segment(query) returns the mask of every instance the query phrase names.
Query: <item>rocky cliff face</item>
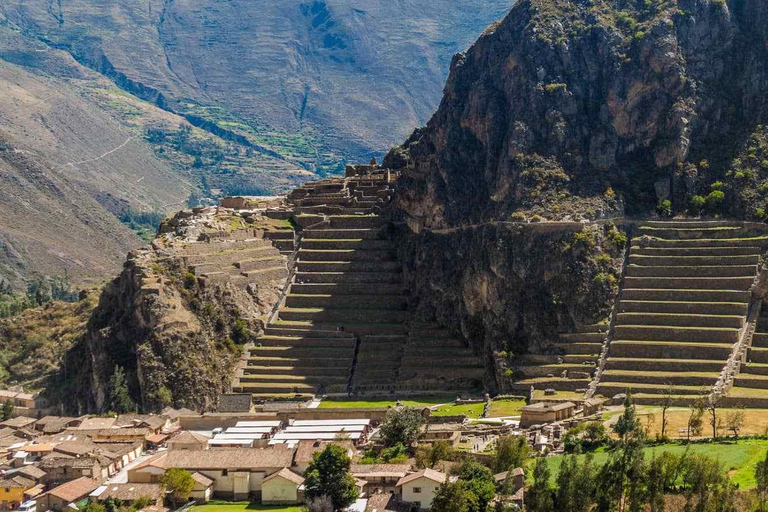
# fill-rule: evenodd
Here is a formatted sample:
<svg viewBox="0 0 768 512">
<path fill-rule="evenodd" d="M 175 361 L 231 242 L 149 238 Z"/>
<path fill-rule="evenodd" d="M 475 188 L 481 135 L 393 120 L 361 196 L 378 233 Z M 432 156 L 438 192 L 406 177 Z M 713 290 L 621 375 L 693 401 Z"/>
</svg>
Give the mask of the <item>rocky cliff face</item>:
<svg viewBox="0 0 768 512">
<path fill-rule="evenodd" d="M 472 48 L 455 57 L 441 106 L 429 124 L 389 154 L 386 163 L 398 168 L 409 165 L 398 207 L 431 227 L 441 227 L 508 217 L 514 212 L 529 216 L 538 214 L 550 219 L 599 217 L 625 207 L 629 214 L 649 211 L 668 198 L 676 211 L 720 213 L 738 211 L 754 214 L 756 206 L 739 199 L 745 182 L 753 186 L 764 184 L 768 166 L 762 167 L 762 149 L 749 141 L 768 115 L 768 102 L 764 93 L 768 84 L 768 5 L 760 0 L 596 1 L 537 0 L 519 2 L 501 22 L 490 27 Z M 741 172 L 742 183 L 728 183 L 724 199 L 715 197 L 704 204 L 697 203 L 722 186 L 712 183 Z M 735 159 L 739 152 L 751 154 L 750 158 Z"/>
<path fill-rule="evenodd" d="M 488 370 L 486 384 L 491 391 L 503 391 L 510 381 L 502 372 L 508 362 L 517 356 L 546 352 L 559 332 L 572 332 L 575 326 L 605 321 L 609 315 L 618 286 L 626 241 L 625 235 L 611 223 L 584 227 L 575 222 L 565 225 L 540 224 L 530 225 L 489 223 L 479 226 L 425 232 L 418 236 L 402 233 L 398 245 L 400 258 L 403 262 L 407 288 L 411 291 L 417 313 L 423 320 L 435 320 L 461 333 L 484 359 Z"/>
<path fill-rule="evenodd" d="M 423 317 L 433 317 L 463 333 L 477 351 L 488 357 L 491 380 L 502 390 L 506 381 L 499 371 L 506 356 L 545 352 L 549 341 L 581 324 L 604 320 L 611 308 L 622 262 L 623 233 L 597 224 L 583 229 L 563 224 L 537 224 L 542 220 L 577 221 L 630 214 L 680 213 L 765 218 L 768 189 L 768 146 L 763 125 L 768 115 L 765 91 L 768 84 L 768 3 L 756 0 L 605 1 L 521 0 L 501 22 L 491 26 L 469 50 L 455 56 L 442 103 L 430 122 L 386 156 L 385 166 L 403 171 L 394 205 L 414 232 L 402 236 L 400 256 Z M 534 221 L 532 225 L 500 223 L 500 221 Z"/>
<path fill-rule="evenodd" d="M 72 411 L 109 411 L 109 381 L 117 366 L 125 369 L 131 394 L 140 409 L 148 411 L 159 410 L 166 406 L 186 407 L 201 411 L 215 409 L 219 394 L 228 390 L 242 351 L 241 346 L 262 329 L 266 316 L 278 298 L 287 273 L 286 262 L 282 261 L 282 275 L 262 282 L 240 286 L 228 281 L 216 281 L 192 274 L 188 269 L 188 255 L 211 254 L 223 260 L 236 251 L 229 248 L 237 244 L 246 244 L 255 227 L 230 211 L 209 209 L 196 215 L 182 212 L 162 227 L 164 233 L 155 240 L 152 249 L 130 252 L 121 274 L 105 288 L 87 326 L 87 332 L 67 356 L 68 375 L 60 390 L 50 390 L 54 399 L 58 398 Z M 215 244 L 195 244 L 200 234 L 215 232 Z M 268 224 L 268 220 L 258 216 L 249 218 L 251 222 Z M 202 245 L 213 249 L 203 252 L 189 249 Z"/>
</svg>

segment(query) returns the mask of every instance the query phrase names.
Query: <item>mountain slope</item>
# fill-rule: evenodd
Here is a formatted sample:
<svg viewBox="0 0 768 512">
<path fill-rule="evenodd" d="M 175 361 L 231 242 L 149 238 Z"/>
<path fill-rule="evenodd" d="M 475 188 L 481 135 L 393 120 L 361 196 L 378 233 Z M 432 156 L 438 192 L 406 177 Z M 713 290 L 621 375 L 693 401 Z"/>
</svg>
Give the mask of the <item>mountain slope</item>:
<svg viewBox="0 0 768 512">
<path fill-rule="evenodd" d="M 35 274 L 62 275 L 66 271 L 77 285 L 85 280 L 110 278 L 119 270 L 126 252 L 146 243 L 117 219 L 130 219 L 143 214 L 156 218 L 183 207 L 191 194 L 259 193 L 284 189 L 306 180 L 310 173 L 290 165 L 283 160 L 193 126 L 183 118 L 140 99 L 116 86 L 111 80 L 75 61 L 68 53 L 27 37 L 10 25 L 0 22 L 0 159 L 3 181 L 0 194 L 0 280 L 9 279 L 17 289 L 24 289 L 23 279 Z"/>
<path fill-rule="evenodd" d="M 454 59 L 443 102 L 428 126 L 391 154 L 388 162 L 404 166 L 409 158 L 415 166 L 400 205 L 412 215 L 436 226 L 510 217 L 510 213 L 540 214 L 551 219 L 593 217 L 619 210 L 615 194 L 621 196 L 629 213 L 648 212 L 667 199 L 672 209 L 698 214 L 703 206 L 711 213 L 756 214 L 768 186 L 746 206 L 739 198 L 743 189 L 758 188 L 766 182 L 765 143 L 761 127 L 768 119 L 768 102 L 764 93 L 768 84 L 768 4 L 761 1 L 615 1 L 575 2 L 562 0 L 520 1 L 504 20 L 490 28 L 471 49 Z M 725 192 L 717 180 L 729 178 Z"/>
<path fill-rule="evenodd" d="M 81 62 L 115 80 L 122 87 L 150 101 L 186 115 L 196 122 L 208 121 L 250 140 L 255 145 L 275 151 L 292 163 L 308 169 L 338 170 L 340 161 L 370 157 L 402 139 L 409 131 L 425 121 L 437 105 L 451 55 L 463 49 L 491 22 L 501 16 L 512 3 L 508 0 L 385 1 L 381 0 L 231 1 L 122 0 L 107 3 L 85 0 L 52 3 L 47 0 L 0 1 L 0 13 L 27 35 L 68 50 Z"/>
</svg>

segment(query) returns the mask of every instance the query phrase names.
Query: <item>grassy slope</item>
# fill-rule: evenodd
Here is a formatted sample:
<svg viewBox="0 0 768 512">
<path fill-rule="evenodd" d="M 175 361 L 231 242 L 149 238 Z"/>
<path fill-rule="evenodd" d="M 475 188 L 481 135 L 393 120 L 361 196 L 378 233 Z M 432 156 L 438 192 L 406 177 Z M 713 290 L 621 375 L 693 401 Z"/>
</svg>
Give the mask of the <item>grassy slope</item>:
<svg viewBox="0 0 768 512">
<path fill-rule="evenodd" d="M 511 4 L 508 0 L 440 0 L 436 3 L 329 0 L 325 2 L 276 2 L 261 0 L 250 2 L 215 2 L 208 0 L 163 3 L 152 0 L 120 0 L 107 4 L 93 0 L 61 1 L 61 13 L 54 16 L 46 0 L 30 0 L 22 6 L 11 0 L 0 0 L 0 13 L 5 12 L 9 21 L 90 58 L 102 51 L 114 67 L 134 81 L 161 91 L 175 110 L 211 120 L 283 155 L 296 166 L 310 161 L 331 167 L 347 158 L 369 158 L 371 151 L 381 152 L 406 137 L 413 128 L 425 122 L 439 103 L 451 56 L 467 47 L 489 24 L 503 15 Z"/>
<path fill-rule="evenodd" d="M 86 324 L 98 300 L 98 294 L 92 291 L 85 300 L 75 303 L 54 302 L 39 308 L 26 311 L 17 317 L 0 321 L 0 387 L 6 387 L 10 385 L 22 385 L 28 390 L 43 389 L 48 379 L 58 372 L 65 354 L 76 340 L 85 332 Z"/>
</svg>

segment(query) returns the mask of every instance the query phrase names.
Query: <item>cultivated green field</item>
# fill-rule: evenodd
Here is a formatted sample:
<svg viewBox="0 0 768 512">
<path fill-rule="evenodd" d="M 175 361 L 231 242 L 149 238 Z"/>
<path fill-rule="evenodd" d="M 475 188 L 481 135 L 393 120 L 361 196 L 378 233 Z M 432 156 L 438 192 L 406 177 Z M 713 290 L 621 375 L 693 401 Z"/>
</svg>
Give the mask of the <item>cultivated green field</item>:
<svg viewBox="0 0 768 512">
<path fill-rule="evenodd" d="M 243 512 L 247 511 L 256 512 L 262 511 L 267 512 L 301 512 L 302 506 L 266 506 L 248 502 L 230 502 L 214 500 L 205 505 L 194 506 L 191 510 L 195 512 Z"/>
<path fill-rule="evenodd" d="M 645 449 L 646 460 L 650 460 L 654 456 L 666 451 L 679 455 L 683 453 L 688 449 L 690 453 L 699 453 L 717 459 L 728 473 L 734 483 L 738 484 L 741 489 L 751 489 L 755 487 L 754 467 L 757 462 L 765 457 L 768 446 L 768 440 L 746 439 L 737 441 L 700 444 L 692 444 L 688 446 L 680 444 L 667 444 L 650 447 Z M 563 456 L 547 458 L 554 482 L 558 473 Z M 609 459 L 609 452 L 599 449 L 594 454 L 594 460 L 600 467 Z M 528 474 L 532 475 L 532 467 Z"/>
</svg>

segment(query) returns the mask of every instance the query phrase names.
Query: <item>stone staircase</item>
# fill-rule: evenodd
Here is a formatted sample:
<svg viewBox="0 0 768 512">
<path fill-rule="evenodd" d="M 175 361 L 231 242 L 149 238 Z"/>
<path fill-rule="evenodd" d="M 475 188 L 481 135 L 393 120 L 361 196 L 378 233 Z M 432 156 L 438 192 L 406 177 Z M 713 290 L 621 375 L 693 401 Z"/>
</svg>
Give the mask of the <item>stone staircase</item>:
<svg viewBox="0 0 768 512">
<path fill-rule="evenodd" d="M 380 215 L 392 197 L 393 190 L 386 174 L 330 180 L 307 184 L 293 191 L 288 198 L 295 208 L 294 220 L 302 227 L 296 258 L 294 278 L 276 316 L 250 351 L 247 364 L 234 391 L 252 393 L 257 400 L 266 399 L 304 397 L 317 394 L 373 393 L 391 392 L 397 389 L 402 367 L 414 336 L 400 265 L 396 260 L 392 242 L 386 238 L 386 221 Z M 471 367 L 482 370 L 475 359 Z M 461 355 L 472 352 L 462 346 Z M 282 250 L 296 249 L 286 243 Z M 436 381 L 437 385 L 446 383 L 445 379 Z"/>
<path fill-rule="evenodd" d="M 753 285 L 757 275 L 763 249 L 768 241 L 764 231 L 736 222 L 649 222 L 637 229 L 633 238 L 615 326 L 606 364 L 596 391 L 607 398 L 631 389 L 638 403 L 656 403 L 669 389 L 678 403 L 690 403 L 697 397 L 711 392 L 736 344 L 743 334 Z"/>
<path fill-rule="evenodd" d="M 745 359 L 741 365 L 739 374 L 735 377 L 733 385 L 728 395 L 731 400 L 741 406 L 764 407 L 768 404 L 768 311 L 764 304 L 757 322 L 751 345 L 747 351 Z"/>
</svg>

